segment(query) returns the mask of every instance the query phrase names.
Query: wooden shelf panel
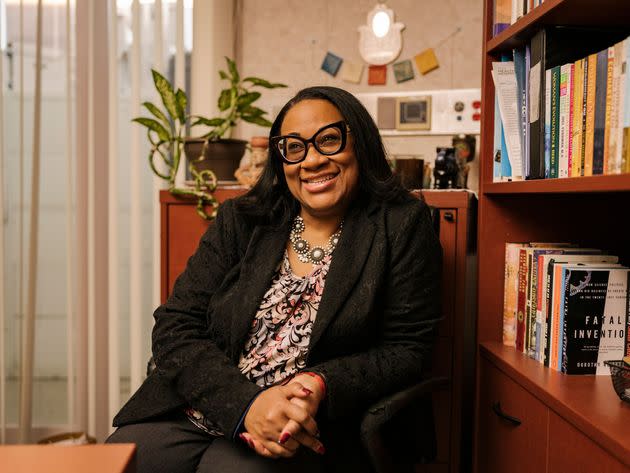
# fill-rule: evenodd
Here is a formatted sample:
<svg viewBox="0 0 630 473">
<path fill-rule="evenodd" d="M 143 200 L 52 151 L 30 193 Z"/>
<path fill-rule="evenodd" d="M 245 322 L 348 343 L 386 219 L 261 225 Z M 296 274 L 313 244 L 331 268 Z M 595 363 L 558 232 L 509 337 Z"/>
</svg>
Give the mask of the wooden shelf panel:
<svg viewBox="0 0 630 473">
<path fill-rule="evenodd" d="M 543 4 L 537 7 L 496 36 L 488 40 L 486 44 L 486 53 L 495 54 L 505 51 L 509 51 L 526 43 L 537 30 L 546 25 L 600 26 L 615 27 L 628 27 L 630 23 L 630 2 L 623 0 L 546 0 Z"/>
<path fill-rule="evenodd" d="M 630 174 L 620 174 L 618 175 L 603 175 L 556 179 L 548 179 L 506 182 L 487 183 L 482 185 L 482 192 L 485 194 L 517 194 L 540 193 L 572 193 L 595 192 L 630 192 Z"/>
<path fill-rule="evenodd" d="M 625 465 L 630 467 L 630 422 L 630 404 L 621 401 L 614 391 L 610 376 L 569 376 L 547 368 L 511 347 L 507 347 L 498 342 L 485 342 L 480 344 L 481 355 L 487 358 L 502 371 L 559 415 L 619 460 Z"/>
</svg>

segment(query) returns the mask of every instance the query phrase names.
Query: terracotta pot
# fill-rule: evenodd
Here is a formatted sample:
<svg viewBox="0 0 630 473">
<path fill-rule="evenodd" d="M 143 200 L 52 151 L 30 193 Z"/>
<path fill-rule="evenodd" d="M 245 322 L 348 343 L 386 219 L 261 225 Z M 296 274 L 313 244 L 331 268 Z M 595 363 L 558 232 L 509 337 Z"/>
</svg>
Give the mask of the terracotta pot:
<svg viewBox="0 0 630 473">
<path fill-rule="evenodd" d="M 235 180 L 234 173 L 239 166 L 242 157 L 246 149 L 247 141 L 236 139 L 222 139 L 208 142 L 205 152 L 204 157 L 201 161 L 197 161 L 202 152 L 204 143 L 204 139 L 186 138 L 184 146 L 184 151 L 188 161 L 193 161 L 195 166 L 198 170 L 211 169 L 216 175 L 218 180 Z"/>
</svg>

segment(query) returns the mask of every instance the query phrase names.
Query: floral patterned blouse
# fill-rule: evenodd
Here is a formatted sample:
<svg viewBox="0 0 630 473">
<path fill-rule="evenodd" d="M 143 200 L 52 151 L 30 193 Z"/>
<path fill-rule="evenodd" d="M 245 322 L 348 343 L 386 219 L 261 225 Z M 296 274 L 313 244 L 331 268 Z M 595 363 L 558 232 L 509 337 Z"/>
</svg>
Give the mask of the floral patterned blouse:
<svg viewBox="0 0 630 473">
<path fill-rule="evenodd" d="M 239 361 L 238 367 L 244 375 L 261 387 L 270 386 L 281 382 L 305 367 L 307 353 L 313 324 L 316 318 L 332 256 L 325 257 L 320 264 L 314 267 L 311 273 L 303 277 L 293 275 L 286 250 L 283 260 L 280 264 L 272 281 L 270 289 L 265 293 L 251 327 Z M 186 413 L 191 421 L 201 429 L 214 436 L 224 435 L 217 426 L 198 411 L 188 407 Z"/>
</svg>

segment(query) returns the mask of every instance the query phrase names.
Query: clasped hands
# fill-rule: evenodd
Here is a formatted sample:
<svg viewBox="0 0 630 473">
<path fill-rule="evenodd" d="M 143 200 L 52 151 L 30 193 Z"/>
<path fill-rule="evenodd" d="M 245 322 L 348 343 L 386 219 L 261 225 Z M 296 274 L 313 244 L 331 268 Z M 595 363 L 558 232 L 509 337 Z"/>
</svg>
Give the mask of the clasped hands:
<svg viewBox="0 0 630 473">
<path fill-rule="evenodd" d="M 323 445 L 319 439 L 318 427 L 314 419 L 324 394 L 320 385 L 313 377 L 305 374 L 298 374 L 287 385 L 279 385 L 271 387 L 260 393 L 250 407 L 244 421 L 246 432 L 241 434 L 241 438 L 260 455 L 271 458 L 289 457 L 293 456 L 301 445 L 311 449 L 319 454 L 323 454 L 325 450 Z"/>
</svg>

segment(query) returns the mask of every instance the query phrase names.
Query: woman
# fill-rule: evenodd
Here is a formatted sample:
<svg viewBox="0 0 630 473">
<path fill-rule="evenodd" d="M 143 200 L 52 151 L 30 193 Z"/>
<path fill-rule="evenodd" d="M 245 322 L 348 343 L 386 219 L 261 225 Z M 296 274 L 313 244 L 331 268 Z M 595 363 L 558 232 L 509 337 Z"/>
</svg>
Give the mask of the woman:
<svg viewBox="0 0 630 473">
<path fill-rule="evenodd" d="M 359 442 L 359 421 L 368 405 L 420 379 L 438 315 L 441 248 L 431 225 L 427 206 L 408 194 L 390 172 L 377 127 L 363 106 L 349 93 L 333 87 L 313 87 L 302 90 L 284 106 L 271 128 L 269 158 L 259 182 L 245 197 L 223 203 L 215 223 L 209 227 L 166 303 L 156 310 L 152 344 L 156 368 L 113 421 L 119 428 L 108 441 L 138 443 L 138 471 L 224 472 L 305 471 L 370 471 Z"/>
</svg>

